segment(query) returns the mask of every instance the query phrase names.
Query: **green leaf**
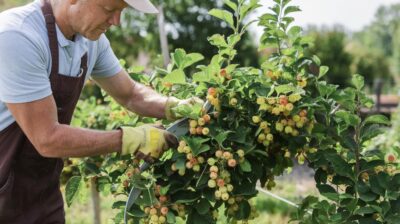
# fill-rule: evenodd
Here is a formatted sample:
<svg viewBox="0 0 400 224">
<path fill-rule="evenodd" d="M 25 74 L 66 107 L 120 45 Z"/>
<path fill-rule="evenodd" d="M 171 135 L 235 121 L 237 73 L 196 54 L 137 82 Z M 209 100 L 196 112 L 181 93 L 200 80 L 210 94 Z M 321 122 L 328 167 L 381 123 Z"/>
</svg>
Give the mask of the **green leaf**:
<svg viewBox="0 0 400 224">
<path fill-rule="evenodd" d="M 302 28 L 298 26 L 293 26 L 289 29 L 288 34 L 288 36 L 293 39 L 294 39 L 300 36 L 302 31 Z"/>
<path fill-rule="evenodd" d="M 356 74 L 352 76 L 352 80 L 351 81 L 354 86 L 355 86 L 358 91 L 360 91 L 364 86 L 364 77 L 360 75 Z"/>
<path fill-rule="evenodd" d="M 329 70 L 329 67 L 325 66 L 322 66 L 321 65 L 319 74 L 318 79 L 319 79 L 326 75 Z"/>
<path fill-rule="evenodd" d="M 297 6 L 288 6 L 284 11 L 284 15 L 287 15 L 294 12 L 298 12 L 302 10 Z"/>
<path fill-rule="evenodd" d="M 224 147 L 223 144 L 223 143 L 227 138 L 230 133 L 233 133 L 233 131 L 221 131 L 223 132 L 219 132 L 217 136 L 214 137 L 213 135 L 214 141 L 215 139 L 218 143 L 220 147 Z"/>
<path fill-rule="evenodd" d="M 317 184 L 317 187 L 319 191 L 321 194 L 322 195 L 331 200 L 338 201 L 339 197 L 339 195 L 332 186 L 324 184 Z"/>
<path fill-rule="evenodd" d="M 315 55 L 314 54 L 312 58 L 314 62 L 314 63 L 319 66 L 321 65 L 321 61 L 319 57 Z"/>
<path fill-rule="evenodd" d="M 162 186 L 160 190 L 160 195 L 166 195 L 168 192 L 171 185 L 166 185 L 168 186 Z"/>
<path fill-rule="evenodd" d="M 229 36 L 228 37 L 228 44 L 231 46 L 229 47 L 233 47 L 240 41 L 241 37 L 241 36 L 237 34 L 233 34 Z"/>
<path fill-rule="evenodd" d="M 176 219 L 175 214 L 171 211 L 170 210 L 167 214 L 166 219 L 167 217 L 167 223 L 171 224 L 175 224 L 176 223 Z"/>
<path fill-rule="evenodd" d="M 278 21 L 278 19 L 276 15 L 268 13 L 263 14 L 260 18 L 259 17 L 260 21 L 262 21 L 266 22 L 271 20 L 274 21 Z"/>
<path fill-rule="evenodd" d="M 65 194 L 66 202 L 68 206 L 69 207 L 70 207 L 75 197 L 79 191 L 79 189 L 83 180 L 82 180 L 81 176 L 74 176 L 70 178 L 66 185 Z"/>
<path fill-rule="evenodd" d="M 113 209 L 118 209 L 126 205 L 126 202 L 124 201 L 117 201 L 113 203 L 112 208 Z"/>
<path fill-rule="evenodd" d="M 191 224 L 212 224 L 216 222 L 213 219 L 212 215 L 209 214 L 203 215 L 197 213 L 197 210 L 193 209 L 189 213 L 187 217 L 186 223 Z"/>
<path fill-rule="evenodd" d="M 386 129 L 376 124 L 371 125 L 367 126 L 366 126 L 361 129 L 361 138 L 362 142 L 367 141 L 381 134 L 385 133 Z"/>
<path fill-rule="evenodd" d="M 254 10 L 260 7 L 262 5 L 258 4 L 259 0 L 250 0 L 249 4 L 243 5 L 240 11 L 240 16 L 241 20 L 242 20 Z"/>
<path fill-rule="evenodd" d="M 129 73 L 142 73 L 145 69 L 145 67 L 143 66 L 131 66 L 129 69 Z"/>
<path fill-rule="evenodd" d="M 291 82 L 290 84 L 275 86 L 275 90 L 279 96 L 281 94 L 286 94 L 288 93 L 297 91 L 297 87 L 293 86 L 293 85 Z"/>
<path fill-rule="evenodd" d="M 252 170 L 250 162 L 246 159 L 241 163 L 239 164 L 242 171 L 245 172 L 251 172 Z"/>
<path fill-rule="evenodd" d="M 187 55 L 181 68 L 182 69 L 186 68 L 204 59 L 204 56 L 202 54 L 198 53 L 191 53 Z"/>
<path fill-rule="evenodd" d="M 195 206 L 196 209 L 199 214 L 204 215 L 208 213 L 210 209 L 211 206 L 208 200 L 204 198 L 202 198 Z"/>
<path fill-rule="evenodd" d="M 202 153 L 206 152 L 210 150 L 210 146 L 208 145 L 202 145 L 198 151 L 193 151 L 193 155 L 196 156 Z"/>
<path fill-rule="evenodd" d="M 157 200 L 155 195 L 154 190 L 150 189 L 146 189 L 142 191 L 140 196 L 137 199 L 135 203 L 140 206 L 152 206 Z"/>
<path fill-rule="evenodd" d="M 168 74 L 163 80 L 163 82 L 168 82 L 174 84 L 186 84 L 186 81 L 185 74 L 182 69 L 177 69 Z"/>
<path fill-rule="evenodd" d="M 335 85 L 330 84 L 326 84 L 326 82 L 324 81 L 320 82 L 319 81 L 317 87 L 319 92 L 322 97 L 327 97 L 334 93 L 337 89 L 337 86 Z"/>
<path fill-rule="evenodd" d="M 176 49 L 174 53 L 172 53 L 172 59 L 175 65 L 179 68 L 181 68 L 186 56 L 186 51 L 183 49 L 179 49 L 181 48 L 177 49 Z"/>
<path fill-rule="evenodd" d="M 170 197 L 173 198 L 174 201 L 175 199 L 175 203 L 191 203 L 197 200 L 199 197 L 198 193 L 196 192 L 186 190 L 184 191 L 180 191 Z"/>
<path fill-rule="evenodd" d="M 328 153 L 330 154 L 325 154 L 325 159 L 331 163 L 336 173 L 342 176 L 348 177 L 352 179 L 353 179 L 353 171 L 351 165 L 347 162 L 341 157 L 338 154 L 334 153 Z"/>
<path fill-rule="evenodd" d="M 147 216 L 145 212 L 136 204 L 133 204 L 130 210 L 129 209 L 129 214 L 130 214 L 134 217 L 142 218 Z"/>
<path fill-rule="evenodd" d="M 210 43 L 211 44 L 218 47 L 219 48 L 224 48 L 228 47 L 228 44 L 227 44 L 224 36 L 219 34 L 214 34 L 214 35 L 208 38 L 208 40 Z"/>
<path fill-rule="evenodd" d="M 247 219 L 249 217 L 251 210 L 251 208 L 249 202 L 246 200 L 244 200 L 239 203 L 239 209 L 236 213 L 236 218 L 239 220 L 243 219 Z"/>
<path fill-rule="evenodd" d="M 196 82 L 206 82 L 211 80 L 211 77 L 208 72 L 202 71 L 200 72 L 196 72 L 198 73 L 193 74 L 193 81 Z"/>
<path fill-rule="evenodd" d="M 226 22 L 230 25 L 231 28 L 235 29 L 234 21 L 233 18 L 233 14 L 225 10 L 217 9 L 213 9 L 209 11 L 209 14 Z"/>
<path fill-rule="evenodd" d="M 207 145 L 202 145 L 206 142 L 209 141 L 209 138 L 192 137 L 193 138 L 185 138 L 185 140 L 195 156 L 196 156 L 202 152 L 208 151 L 211 148 Z"/>
<path fill-rule="evenodd" d="M 355 214 L 363 215 L 368 214 L 372 214 L 376 212 L 376 210 L 371 207 L 360 207 L 362 208 L 358 208 L 355 212 Z"/>
<path fill-rule="evenodd" d="M 363 123 L 364 125 L 369 124 L 375 124 L 390 125 L 390 121 L 386 116 L 382 115 L 371 115 L 373 116 L 368 116 L 364 121 Z"/>
<path fill-rule="evenodd" d="M 229 0 L 224 0 L 224 2 L 228 7 L 229 5 L 229 9 L 230 7 L 233 11 L 237 11 L 237 4 Z"/>
<path fill-rule="evenodd" d="M 340 110 L 335 113 L 335 117 L 339 119 L 340 120 L 344 121 L 347 125 L 355 127 L 356 126 L 361 123 L 361 118 L 356 115 L 351 113 L 347 111 L 341 110 Z"/>
</svg>

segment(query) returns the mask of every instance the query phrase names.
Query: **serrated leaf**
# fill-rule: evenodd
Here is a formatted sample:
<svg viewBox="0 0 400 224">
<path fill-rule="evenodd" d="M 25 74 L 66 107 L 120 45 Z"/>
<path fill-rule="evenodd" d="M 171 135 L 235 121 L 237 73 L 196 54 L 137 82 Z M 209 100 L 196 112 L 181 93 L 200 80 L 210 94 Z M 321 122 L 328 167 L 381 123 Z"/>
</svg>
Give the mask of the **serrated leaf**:
<svg viewBox="0 0 400 224">
<path fill-rule="evenodd" d="M 133 204 L 130 210 L 128 211 L 130 215 L 134 216 L 132 217 L 142 218 L 147 216 L 145 212 L 136 204 Z"/>
<path fill-rule="evenodd" d="M 229 9 L 230 7 L 233 11 L 237 11 L 237 4 L 229 0 L 224 0 L 224 2 L 228 7 L 229 5 Z"/>
<path fill-rule="evenodd" d="M 182 69 L 177 69 L 168 74 L 163 80 L 164 83 L 169 82 L 167 83 L 178 84 L 186 84 L 186 79 L 185 74 Z"/>
<path fill-rule="evenodd" d="M 249 4 L 247 4 L 243 5 L 240 11 L 240 18 L 244 19 L 246 16 L 254 10 L 260 7 L 262 5 L 258 4 L 259 0 L 250 0 Z"/>
<path fill-rule="evenodd" d="M 240 220 L 243 219 L 247 219 L 249 217 L 251 210 L 251 208 L 249 202 L 246 200 L 244 200 L 239 203 L 239 209 L 237 213 L 236 211 L 236 218 Z"/>
<path fill-rule="evenodd" d="M 198 73 L 193 74 L 193 81 L 196 82 L 206 82 L 211 80 L 211 77 L 208 72 L 202 71 L 200 72 L 196 72 Z"/>
<path fill-rule="evenodd" d="M 233 14 L 225 10 L 217 9 L 213 9 L 209 11 L 209 14 L 224 21 L 228 23 L 228 24 L 232 29 L 236 29 L 235 28 L 233 17 Z"/>
<path fill-rule="evenodd" d="M 166 219 L 167 217 L 167 223 L 170 224 L 175 224 L 176 222 L 176 217 L 174 213 L 170 211 L 167 213 Z"/>
<path fill-rule="evenodd" d="M 195 201 L 199 198 L 199 194 L 196 192 L 186 190 L 184 191 L 180 191 L 170 197 L 173 198 L 174 201 L 175 199 L 175 203 L 190 203 Z"/>
<path fill-rule="evenodd" d="M 198 155 L 199 154 L 202 152 L 208 151 L 210 149 L 208 145 L 202 145 L 206 142 L 209 141 L 209 138 L 204 138 L 195 137 L 191 138 L 185 138 L 185 140 L 191 149 L 194 155 Z"/>
<path fill-rule="evenodd" d="M 214 35 L 208 38 L 209 43 L 220 48 L 224 48 L 228 47 L 228 44 L 227 44 L 224 36 L 219 34 L 214 34 Z"/>
<path fill-rule="evenodd" d="M 376 124 L 389 125 L 391 124 L 390 121 L 386 116 L 382 115 L 371 115 L 373 116 L 369 116 L 364 120 L 363 124 L 365 125 L 368 124 Z"/>
<path fill-rule="evenodd" d="M 177 49 L 176 49 L 174 53 L 171 54 L 172 58 L 173 61 L 175 65 L 179 68 L 181 67 L 184 61 L 186 55 L 186 51 L 183 49 L 179 49 L 181 48 Z"/>
<path fill-rule="evenodd" d="M 279 20 L 278 19 L 276 15 L 268 13 L 263 14 L 260 18 L 259 18 L 261 23 L 261 21 L 262 21 L 266 21 L 265 22 L 270 20 L 275 21 Z"/>
<path fill-rule="evenodd" d="M 69 207 L 70 207 L 75 197 L 78 193 L 81 185 L 82 180 L 81 176 L 74 176 L 70 178 L 66 185 L 65 194 L 66 202 L 68 206 Z"/>
<path fill-rule="evenodd" d="M 118 209 L 126 205 L 126 202 L 124 201 L 117 201 L 113 203 L 112 208 L 113 209 Z"/>
<path fill-rule="evenodd" d="M 288 34 L 288 36 L 293 39 L 294 39 L 300 36 L 302 31 L 302 28 L 298 26 L 293 26 L 289 29 Z"/>
<path fill-rule="evenodd" d="M 363 215 L 368 214 L 372 214 L 376 212 L 376 210 L 371 207 L 362 207 L 358 209 L 355 212 L 355 214 Z"/>
<path fill-rule="evenodd" d="M 198 53 L 191 53 L 187 55 L 186 55 L 183 65 L 182 64 L 181 69 L 187 68 L 188 67 L 204 59 L 204 56 L 202 54 Z"/>
<path fill-rule="evenodd" d="M 231 47 L 235 47 L 233 46 L 236 45 L 240 40 L 241 36 L 236 34 L 231 34 L 233 35 L 228 36 L 228 43 Z"/>
<path fill-rule="evenodd" d="M 325 66 L 322 66 L 321 65 L 319 74 L 318 79 L 319 79 L 326 75 L 329 70 L 329 67 Z"/>
<path fill-rule="evenodd" d="M 239 164 L 242 171 L 245 172 L 250 172 L 252 171 L 250 162 L 246 159 L 241 163 Z"/>
<path fill-rule="evenodd" d="M 216 140 L 218 142 L 219 146 L 223 147 L 223 143 L 227 138 L 230 133 L 233 133 L 233 131 L 225 131 L 218 133 L 218 136 L 217 134 L 214 138 L 213 136 L 214 140 Z"/>
<path fill-rule="evenodd" d="M 196 209 L 199 214 L 204 215 L 208 213 L 210 209 L 211 206 L 208 200 L 204 198 L 202 198 L 195 206 Z"/>
<path fill-rule="evenodd" d="M 286 7 L 284 11 L 284 15 L 287 15 L 294 12 L 298 12 L 302 10 L 297 6 L 289 6 L 287 7 Z"/>
<path fill-rule="evenodd" d="M 341 110 L 340 110 L 335 113 L 335 117 L 338 118 L 346 123 L 347 125 L 355 127 L 356 126 L 361 122 L 361 120 L 358 116 L 347 111 Z"/>
<path fill-rule="evenodd" d="M 356 89 L 360 91 L 364 86 L 364 77 L 358 74 L 356 74 L 352 76 L 352 81 L 351 79 L 352 84 L 356 87 Z"/>
<path fill-rule="evenodd" d="M 321 194 L 322 195 L 328 198 L 328 199 L 337 201 L 339 198 L 338 194 L 335 189 L 331 186 L 326 184 L 317 184 L 317 187 L 319 191 Z"/>
<path fill-rule="evenodd" d="M 285 84 L 287 85 L 283 85 L 275 86 L 275 90 L 279 96 L 281 94 L 286 94 L 288 93 L 297 91 L 297 87 L 293 86 L 293 84 Z"/>
</svg>

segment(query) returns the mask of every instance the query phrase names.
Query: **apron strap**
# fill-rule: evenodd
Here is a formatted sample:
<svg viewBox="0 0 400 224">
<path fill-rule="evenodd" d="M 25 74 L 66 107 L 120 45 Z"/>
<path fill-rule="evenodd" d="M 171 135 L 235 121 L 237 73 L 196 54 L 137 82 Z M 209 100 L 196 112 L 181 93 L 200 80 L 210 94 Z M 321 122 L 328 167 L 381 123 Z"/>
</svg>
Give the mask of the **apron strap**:
<svg viewBox="0 0 400 224">
<path fill-rule="evenodd" d="M 42 9 L 46 24 L 46 27 L 48 31 L 49 45 L 51 53 L 52 59 L 52 65 L 50 77 L 51 82 L 52 86 L 56 86 L 55 80 L 54 78 L 58 75 L 59 61 L 58 42 L 56 28 L 55 24 L 55 19 L 51 5 L 47 0 L 44 0 L 44 3 L 41 8 Z"/>
</svg>

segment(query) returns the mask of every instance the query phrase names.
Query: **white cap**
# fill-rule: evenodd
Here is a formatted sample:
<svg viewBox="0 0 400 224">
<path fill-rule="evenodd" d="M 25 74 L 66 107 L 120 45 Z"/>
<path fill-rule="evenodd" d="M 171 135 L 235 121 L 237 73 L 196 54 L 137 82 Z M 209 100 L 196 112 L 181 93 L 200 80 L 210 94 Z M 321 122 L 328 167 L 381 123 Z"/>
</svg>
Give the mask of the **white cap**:
<svg viewBox="0 0 400 224">
<path fill-rule="evenodd" d="M 147 13 L 158 13 L 158 11 L 156 7 L 148 0 L 124 0 L 125 2 L 134 8 L 142 12 Z"/>
</svg>

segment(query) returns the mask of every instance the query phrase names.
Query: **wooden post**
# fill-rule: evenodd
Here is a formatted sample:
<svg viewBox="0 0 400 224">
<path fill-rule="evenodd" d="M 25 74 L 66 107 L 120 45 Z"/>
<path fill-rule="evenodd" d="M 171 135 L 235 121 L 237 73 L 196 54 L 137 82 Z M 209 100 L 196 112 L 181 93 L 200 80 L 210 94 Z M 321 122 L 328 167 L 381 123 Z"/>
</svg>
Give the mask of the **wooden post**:
<svg viewBox="0 0 400 224">
<path fill-rule="evenodd" d="M 164 61 L 164 67 L 166 68 L 167 66 L 170 62 L 170 57 L 169 52 L 167 35 L 165 29 L 165 22 L 163 10 L 163 6 L 159 4 L 158 8 L 159 14 L 158 12 L 157 18 L 159 30 L 160 41 L 162 53 Z"/>
<path fill-rule="evenodd" d="M 90 184 L 93 207 L 94 219 L 94 224 L 101 224 L 101 218 L 100 201 L 100 196 L 98 190 L 97 192 L 96 184 L 96 180 L 93 178 L 91 178 Z"/>
<path fill-rule="evenodd" d="M 383 83 L 382 79 L 378 78 L 377 77 L 374 81 L 374 88 L 376 96 L 375 108 L 377 113 L 380 113 L 381 109 L 381 98 Z"/>
</svg>

